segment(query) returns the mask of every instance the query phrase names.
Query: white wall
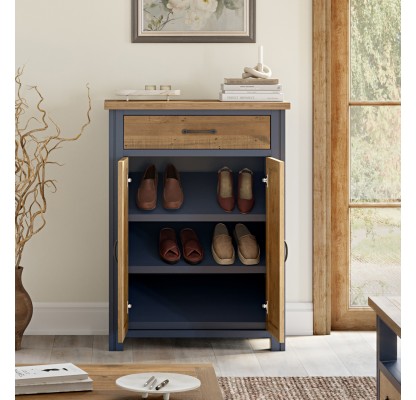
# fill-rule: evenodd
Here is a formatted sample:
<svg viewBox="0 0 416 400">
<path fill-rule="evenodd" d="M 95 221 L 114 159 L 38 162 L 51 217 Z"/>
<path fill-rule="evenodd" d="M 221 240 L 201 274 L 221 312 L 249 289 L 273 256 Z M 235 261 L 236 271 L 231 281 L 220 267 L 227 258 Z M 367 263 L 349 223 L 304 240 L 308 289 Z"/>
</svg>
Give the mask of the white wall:
<svg viewBox="0 0 416 400">
<path fill-rule="evenodd" d="M 285 98 L 292 103 L 292 109 L 287 112 L 287 241 L 289 245 L 289 258 L 287 264 L 287 301 L 293 303 L 311 303 L 312 297 L 312 0 L 257 0 L 257 44 L 203 44 L 131 44 L 131 0 L 73 0 L 69 1 L 45 0 L 16 0 L 16 67 L 25 65 L 24 79 L 25 83 L 38 85 L 45 98 L 45 105 L 64 132 L 74 133 L 83 122 L 86 105 L 86 83 L 90 83 L 93 106 L 91 125 L 81 139 L 74 143 L 66 143 L 56 156 L 64 167 L 50 169 L 49 177 L 57 179 L 58 191 L 48 196 L 47 227 L 26 247 L 23 259 L 25 285 L 35 303 L 50 304 L 104 304 L 108 302 L 108 112 L 103 109 L 104 99 L 112 98 L 117 89 L 143 88 L 145 84 L 158 84 L 167 83 L 182 90 L 182 99 L 216 99 L 222 78 L 239 76 L 244 66 L 256 65 L 258 44 L 264 45 L 264 59 L 284 86 Z"/>
</svg>

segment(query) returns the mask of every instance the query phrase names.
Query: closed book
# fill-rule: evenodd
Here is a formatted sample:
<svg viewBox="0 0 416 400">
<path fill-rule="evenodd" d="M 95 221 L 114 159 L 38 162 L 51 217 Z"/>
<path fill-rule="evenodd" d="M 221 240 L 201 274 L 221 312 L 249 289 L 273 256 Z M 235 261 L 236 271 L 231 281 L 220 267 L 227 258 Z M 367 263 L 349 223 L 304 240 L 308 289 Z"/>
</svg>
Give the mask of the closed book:
<svg viewBox="0 0 416 400">
<path fill-rule="evenodd" d="M 33 366 L 23 366 L 15 367 L 15 386 L 24 386 L 30 384 L 56 382 L 61 382 L 80 380 L 88 378 L 88 373 L 71 363 L 63 363 L 61 364 L 35 365 Z"/>
<path fill-rule="evenodd" d="M 257 85 L 278 84 L 279 80 L 276 78 L 224 78 L 224 83 L 226 84 L 239 85 L 247 85 L 245 84 L 253 85 L 251 84 Z"/>
<path fill-rule="evenodd" d="M 221 84 L 221 89 L 225 91 L 262 91 L 266 90 L 279 91 L 281 92 L 283 89 L 281 84 L 259 85 L 253 84 L 242 85 L 239 85 Z"/>
<path fill-rule="evenodd" d="M 284 93 L 270 94 L 231 94 L 220 92 L 219 95 L 219 101 L 251 101 L 255 102 L 256 101 L 271 101 L 280 102 L 284 101 Z"/>
<path fill-rule="evenodd" d="M 273 94 L 278 94 L 282 93 L 281 91 L 273 90 L 222 90 L 222 93 L 229 94 Z"/>
<path fill-rule="evenodd" d="M 43 393 L 73 392 L 82 391 L 89 391 L 93 390 L 93 381 L 90 377 L 85 379 L 72 381 L 62 382 L 55 382 L 45 383 L 31 384 L 23 386 L 15 386 L 15 395 L 17 395 Z"/>
</svg>

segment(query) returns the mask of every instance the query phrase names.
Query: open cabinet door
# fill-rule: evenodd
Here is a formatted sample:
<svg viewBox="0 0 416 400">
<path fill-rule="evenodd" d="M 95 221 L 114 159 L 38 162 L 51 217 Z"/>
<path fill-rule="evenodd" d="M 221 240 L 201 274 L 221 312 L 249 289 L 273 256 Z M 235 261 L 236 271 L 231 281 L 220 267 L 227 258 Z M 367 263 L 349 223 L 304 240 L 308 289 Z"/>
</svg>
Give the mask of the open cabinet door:
<svg viewBox="0 0 416 400">
<path fill-rule="evenodd" d="M 127 334 L 128 326 L 128 174 L 129 166 L 127 156 L 118 161 L 118 248 L 117 252 L 118 266 L 118 342 L 122 344 Z"/>
<path fill-rule="evenodd" d="M 284 162 L 274 158 L 268 157 L 266 161 L 267 186 L 266 189 L 266 296 L 267 304 L 266 308 L 267 314 L 267 329 L 279 343 L 284 343 L 285 339 L 284 316 L 285 310 L 285 306 L 284 302 L 285 298 L 284 291 L 285 284 L 284 265 L 284 196 Z"/>
</svg>

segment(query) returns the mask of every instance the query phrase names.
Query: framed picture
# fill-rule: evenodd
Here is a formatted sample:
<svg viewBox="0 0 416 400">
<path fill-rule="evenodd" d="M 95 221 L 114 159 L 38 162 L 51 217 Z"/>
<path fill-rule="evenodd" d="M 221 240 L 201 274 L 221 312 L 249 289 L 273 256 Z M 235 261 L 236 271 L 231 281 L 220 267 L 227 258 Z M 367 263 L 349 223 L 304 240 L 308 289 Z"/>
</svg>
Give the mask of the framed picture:
<svg viewBox="0 0 416 400">
<path fill-rule="evenodd" d="M 209 42 L 213 43 L 240 42 L 255 43 L 255 0 L 132 0 L 132 42 L 136 43 L 145 42 L 161 43 L 166 42 Z"/>
</svg>

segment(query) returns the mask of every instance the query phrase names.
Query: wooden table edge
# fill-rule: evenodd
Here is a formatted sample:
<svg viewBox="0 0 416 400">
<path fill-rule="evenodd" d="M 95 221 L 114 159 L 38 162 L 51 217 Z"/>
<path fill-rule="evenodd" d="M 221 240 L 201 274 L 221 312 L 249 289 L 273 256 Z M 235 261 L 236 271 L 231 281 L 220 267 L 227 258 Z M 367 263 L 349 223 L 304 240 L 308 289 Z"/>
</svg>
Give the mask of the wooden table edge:
<svg viewBox="0 0 416 400">
<path fill-rule="evenodd" d="M 377 316 L 381 318 L 394 333 L 399 337 L 401 337 L 401 321 L 397 321 L 388 314 L 385 311 L 380 304 L 381 301 L 390 301 L 391 305 L 395 307 L 400 314 L 401 310 L 397 305 L 389 300 L 389 296 L 370 296 L 368 299 L 368 305 L 376 312 Z"/>
<path fill-rule="evenodd" d="M 187 363 L 165 364 L 137 363 L 120 364 L 116 363 L 106 364 L 93 364 L 73 363 L 78 367 L 84 370 L 93 380 L 93 382 L 97 381 L 97 377 L 103 376 L 110 380 L 115 386 L 115 380 L 119 377 L 136 373 L 141 373 L 146 371 L 153 372 L 165 372 L 190 374 L 189 371 L 195 370 L 195 375 L 201 382 L 201 386 L 198 390 L 205 399 L 219 400 L 223 398 L 222 392 L 218 382 L 214 367 L 211 363 Z M 24 397 L 29 399 L 36 398 L 43 399 L 44 397 L 50 399 L 50 393 L 40 394 L 26 395 Z M 109 391 L 103 387 L 94 387 L 93 391 L 88 393 L 93 393 L 94 396 L 102 392 Z M 62 395 L 64 399 L 74 393 L 78 396 L 82 393 L 87 393 L 87 392 L 65 392 L 56 394 Z M 21 364 L 15 364 L 16 367 L 20 366 L 41 365 L 50 365 L 50 363 L 33 364 L 35 363 Z M 120 392 L 124 392 L 126 389 L 119 388 Z M 16 396 L 16 399 L 24 398 L 20 396 Z M 111 389 L 113 392 L 115 389 Z"/>
</svg>

